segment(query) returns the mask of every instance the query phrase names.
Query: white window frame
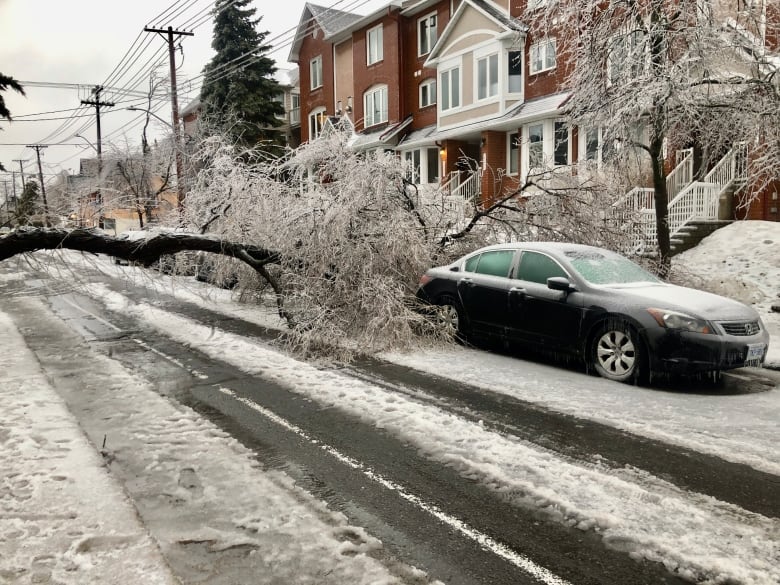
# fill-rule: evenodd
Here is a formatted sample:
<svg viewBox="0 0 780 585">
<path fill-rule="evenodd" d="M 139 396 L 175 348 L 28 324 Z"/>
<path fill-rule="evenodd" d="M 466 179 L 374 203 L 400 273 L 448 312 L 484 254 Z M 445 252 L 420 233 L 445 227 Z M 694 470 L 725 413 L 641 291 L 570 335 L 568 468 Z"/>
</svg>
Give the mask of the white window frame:
<svg viewBox="0 0 780 585">
<path fill-rule="evenodd" d="M 511 49 L 505 52 L 506 65 L 504 69 L 506 73 L 506 93 L 515 95 L 522 94 L 524 87 L 524 54 L 523 50 Z M 517 60 L 517 64 L 519 64 L 520 70 L 519 74 L 520 84 L 520 89 L 516 91 L 511 90 L 510 78 L 512 77 L 510 74 L 510 68 L 513 63 L 512 53 L 516 53 L 520 56 Z"/>
<path fill-rule="evenodd" d="M 438 38 L 438 16 L 437 12 L 432 12 L 417 20 L 417 27 L 418 57 L 429 54 L 432 50 Z M 428 25 L 424 35 L 422 26 L 426 21 Z M 424 44 L 428 46 L 423 47 Z"/>
<path fill-rule="evenodd" d="M 555 69 L 557 65 L 556 42 L 556 38 L 548 37 L 537 42 L 531 45 L 529 53 L 529 74 L 533 75 Z M 536 66 L 539 61 L 541 68 Z"/>
<path fill-rule="evenodd" d="M 601 127 L 588 127 L 580 126 L 578 129 L 578 145 L 579 163 L 584 164 L 595 164 L 599 169 L 602 164 L 602 151 L 603 131 Z M 595 132 L 596 144 L 596 149 L 593 157 L 589 159 L 587 150 L 588 144 L 588 132 Z"/>
<path fill-rule="evenodd" d="M 462 85 L 461 66 L 458 64 L 439 72 L 439 79 L 437 86 L 439 110 L 442 112 L 460 109 L 462 102 Z M 452 78 L 452 72 L 457 72 L 458 84 L 455 92 L 453 89 Z M 444 90 L 448 87 L 448 94 L 445 99 Z M 447 82 L 444 81 L 446 75 Z"/>
<path fill-rule="evenodd" d="M 437 103 L 437 78 L 429 78 L 422 81 L 419 85 L 419 107 L 420 109 L 434 105 Z M 427 95 L 427 103 L 423 98 L 424 94 Z"/>
<path fill-rule="evenodd" d="M 326 108 L 321 106 L 321 107 L 316 108 L 309 113 L 308 120 L 308 129 L 309 141 L 314 140 L 320 136 L 324 127 L 324 123 Z M 317 123 L 318 119 L 322 121 L 322 123 Z"/>
<path fill-rule="evenodd" d="M 526 147 L 526 156 L 528 173 L 536 170 L 546 168 L 549 157 L 546 154 L 546 146 L 548 132 L 546 120 L 540 120 L 526 125 L 523 133 L 525 137 Z M 533 163 L 531 154 L 532 148 L 536 148 L 537 144 L 541 150 L 541 159 L 538 164 Z M 541 127 L 541 141 L 531 141 L 531 128 Z"/>
<path fill-rule="evenodd" d="M 370 87 L 364 94 L 364 128 L 366 128 L 389 121 L 388 120 L 388 90 L 387 85 L 378 85 Z M 380 100 L 380 107 L 378 111 L 378 120 L 375 116 L 377 111 L 376 106 L 376 101 L 378 97 Z"/>
<path fill-rule="evenodd" d="M 625 78 L 633 79 L 643 74 L 647 70 L 649 56 L 647 50 L 647 44 L 644 40 L 644 31 L 638 30 L 633 30 L 614 35 L 610 41 L 607 59 L 607 86 L 609 87 Z M 613 70 L 617 63 L 614 56 L 618 41 L 622 45 L 625 52 L 621 59 L 627 62 L 617 65 L 618 69 Z M 625 74 L 627 65 L 633 68 L 629 75 Z M 638 55 L 640 59 L 636 60 Z"/>
<path fill-rule="evenodd" d="M 366 47 L 367 65 L 371 65 L 383 61 L 383 25 L 380 24 L 366 31 Z"/>
<path fill-rule="evenodd" d="M 438 147 L 422 147 L 418 148 L 402 151 L 402 159 L 407 167 L 407 178 L 415 184 L 439 184 L 441 177 L 441 164 Z M 431 173 L 432 170 L 435 177 L 435 181 L 429 181 Z M 418 167 L 414 166 L 415 152 L 417 157 Z M 435 168 L 431 169 L 431 162 L 435 163 Z M 431 151 L 435 155 L 431 157 Z"/>
<path fill-rule="evenodd" d="M 521 151 L 522 133 L 519 131 L 511 131 L 507 133 L 507 152 L 506 173 L 510 176 L 518 176 L 521 164 Z M 515 158 L 512 157 L 513 141 L 515 145 Z M 513 171 L 512 169 L 512 164 L 513 160 L 516 167 Z"/>
<path fill-rule="evenodd" d="M 562 119 L 556 119 L 552 121 L 552 155 L 551 160 L 554 167 L 570 166 L 572 161 L 572 132 L 571 125 Z M 556 131 L 556 125 L 563 124 L 566 130 L 566 158 L 565 162 L 560 162 L 557 160 L 558 134 Z"/>
<path fill-rule="evenodd" d="M 481 101 L 490 99 L 498 96 L 500 89 L 500 62 L 498 53 L 493 53 L 475 58 L 474 72 L 475 90 L 476 101 Z M 485 85 L 483 89 L 480 79 L 480 68 L 484 66 L 485 74 Z M 495 64 L 494 70 L 491 65 L 492 60 Z M 492 74 L 496 75 L 494 80 Z M 481 94 L 484 88 L 484 95 Z"/>
<path fill-rule="evenodd" d="M 315 90 L 323 86 L 323 77 L 322 56 L 319 55 L 310 60 L 310 89 Z"/>
</svg>

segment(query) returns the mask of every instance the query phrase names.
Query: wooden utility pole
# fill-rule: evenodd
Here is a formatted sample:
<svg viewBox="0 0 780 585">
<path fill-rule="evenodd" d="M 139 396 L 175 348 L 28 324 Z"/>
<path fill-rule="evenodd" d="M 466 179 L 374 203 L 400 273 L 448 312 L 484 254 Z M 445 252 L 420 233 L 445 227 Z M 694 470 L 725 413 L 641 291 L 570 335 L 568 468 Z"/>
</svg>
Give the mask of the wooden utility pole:
<svg viewBox="0 0 780 585">
<path fill-rule="evenodd" d="M 49 219 L 49 213 L 42 168 L 40 154 L 40 150 L 48 147 L 44 145 L 27 145 L 27 147 L 36 150 L 37 161 L 39 172 L 39 178 L 44 208 L 44 219 L 46 227 L 51 227 Z"/>
<path fill-rule="evenodd" d="M 98 183 L 96 199 L 100 212 L 98 222 L 98 227 L 102 228 L 104 223 L 103 218 L 102 199 L 100 185 L 102 178 L 102 144 L 101 123 L 100 110 L 101 106 L 112 107 L 116 104 L 109 102 L 101 102 L 100 95 L 104 88 L 98 84 L 92 90 L 95 100 L 80 100 L 83 105 L 91 105 L 95 107 L 96 117 L 96 126 L 97 144 L 96 148 L 98 161 L 98 168 L 97 179 Z"/>
<path fill-rule="evenodd" d="M 15 178 L 15 171 L 11 171 L 12 177 L 12 183 L 13 195 L 14 203 L 16 202 L 17 196 Z"/>
<path fill-rule="evenodd" d="M 183 202 L 185 195 L 183 169 L 181 150 L 181 140 L 179 122 L 179 110 L 178 106 L 176 72 L 175 58 L 174 35 L 179 36 L 193 36 L 194 32 L 178 31 L 174 31 L 170 25 L 167 29 L 158 29 L 145 27 L 143 31 L 161 34 L 167 38 L 169 52 L 169 56 L 171 87 L 171 97 L 173 130 L 175 146 L 175 155 L 177 179 L 177 200 L 180 213 L 183 207 Z"/>
<path fill-rule="evenodd" d="M 21 159 L 13 159 L 12 163 L 13 162 L 17 162 L 19 163 L 21 175 L 22 189 L 24 189 L 25 185 L 25 181 L 23 168 L 23 164 L 25 161 Z"/>
</svg>

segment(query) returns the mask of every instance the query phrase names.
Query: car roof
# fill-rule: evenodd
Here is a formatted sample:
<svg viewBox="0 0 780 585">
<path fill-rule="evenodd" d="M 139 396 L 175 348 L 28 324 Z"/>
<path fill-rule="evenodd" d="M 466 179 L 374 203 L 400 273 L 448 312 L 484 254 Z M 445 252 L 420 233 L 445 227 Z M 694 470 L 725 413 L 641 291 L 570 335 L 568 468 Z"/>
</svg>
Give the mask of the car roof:
<svg viewBox="0 0 780 585">
<path fill-rule="evenodd" d="M 538 251 L 556 252 L 560 253 L 572 251 L 591 251 L 610 252 L 606 249 L 588 245 L 563 242 L 521 242 L 498 244 L 487 246 L 476 250 L 466 255 L 468 256 L 490 250 L 515 250 L 520 249 Z"/>
</svg>

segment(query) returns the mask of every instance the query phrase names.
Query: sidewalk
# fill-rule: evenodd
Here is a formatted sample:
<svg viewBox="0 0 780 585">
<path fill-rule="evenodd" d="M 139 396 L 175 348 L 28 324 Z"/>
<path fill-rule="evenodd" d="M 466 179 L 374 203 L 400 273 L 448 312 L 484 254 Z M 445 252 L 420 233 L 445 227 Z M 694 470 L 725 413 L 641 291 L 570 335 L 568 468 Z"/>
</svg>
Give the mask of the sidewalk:
<svg viewBox="0 0 780 585">
<path fill-rule="evenodd" d="M 0 582 L 9 584 L 54 583 L 79 585 L 116 583 L 173 584 L 179 582 L 171 574 L 159 550 L 138 518 L 135 510 L 114 478 L 110 476 L 101 459 L 59 396 L 51 386 L 9 316 L 0 311 L 0 370 L 2 377 L 0 388 L 0 546 Z"/>
</svg>

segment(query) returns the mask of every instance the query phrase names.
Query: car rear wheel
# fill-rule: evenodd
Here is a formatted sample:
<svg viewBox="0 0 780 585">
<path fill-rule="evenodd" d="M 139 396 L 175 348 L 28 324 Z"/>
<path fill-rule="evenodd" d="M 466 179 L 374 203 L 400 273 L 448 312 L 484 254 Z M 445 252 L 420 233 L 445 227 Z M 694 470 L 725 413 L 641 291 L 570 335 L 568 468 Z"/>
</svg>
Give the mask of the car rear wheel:
<svg viewBox="0 0 780 585">
<path fill-rule="evenodd" d="M 461 307 L 457 300 L 449 296 L 443 296 L 438 299 L 436 315 L 437 323 L 447 336 L 464 342 L 466 337 L 465 330 L 465 323 L 463 319 L 463 312 Z"/>
<path fill-rule="evenodd" d="M 622 323 L 617 323 L 604 326 L 595 334 L 591 348 L 591 361 L 594 368 L 600 376 L 614 381 L 623 382 L 639 379 L 639 375 L 644 373 L 644 357 L 641 339 L 633 329 Z"/>
</svg>

